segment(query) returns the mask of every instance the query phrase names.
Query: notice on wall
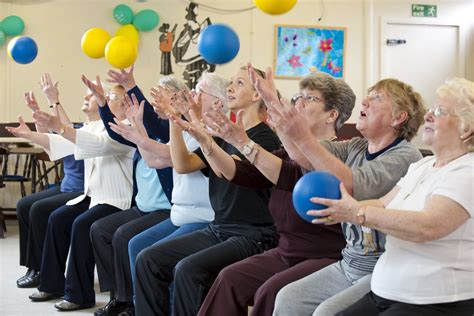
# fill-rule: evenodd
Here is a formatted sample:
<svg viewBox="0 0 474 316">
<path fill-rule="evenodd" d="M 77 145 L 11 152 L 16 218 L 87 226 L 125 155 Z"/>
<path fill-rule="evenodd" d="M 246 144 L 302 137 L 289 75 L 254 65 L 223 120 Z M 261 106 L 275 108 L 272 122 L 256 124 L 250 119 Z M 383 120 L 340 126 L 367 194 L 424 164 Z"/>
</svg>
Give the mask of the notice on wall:
<svg viewBox="0 0 474 316">
<path fill-rule="evenodd" d="M 414 4 L 413 4 L 412 5 L 412 16 L 415 17 L 437 17 L 437 6 L 435 5 Z"/>
</svg>

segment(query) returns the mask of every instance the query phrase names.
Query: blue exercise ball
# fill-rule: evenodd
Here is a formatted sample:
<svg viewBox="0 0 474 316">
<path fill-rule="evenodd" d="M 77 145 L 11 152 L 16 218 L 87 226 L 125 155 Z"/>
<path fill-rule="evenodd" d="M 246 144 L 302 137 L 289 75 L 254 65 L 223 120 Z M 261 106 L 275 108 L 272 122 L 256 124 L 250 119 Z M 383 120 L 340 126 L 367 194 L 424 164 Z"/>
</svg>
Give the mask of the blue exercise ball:
<svg viewBox="0 0 474 316">
<path fill-rule="evenodd" d="M 240 48 L 240 41 L 235 31 L 227 25 L 221 24 L 212 24 L 205 29 L 199 36 L 198 41 L 198 50 L 204 60 L 211 64 L 223 64 L 232 60 L 237 54 Z"/>
<path fill-rule="evenodd" d="M 24 36 L 22 37 L 16 37 L 12 39 L 9 43 L 7 48 L 8 54 L 12 59 L 18 63 L 23 64 L 27 64 L 32 62 L 37 56 L 38 52 L 38 48 L 36 43 L 33 39 L 29 37 Z"/>
<path fill-rule="evenodd" d="M 321 171 L 313 171 L 303 176 L 295 185 L 292 196 L 294 206 L 299 216 L 306 221 L 310 222 L 317 217 L 305 214 L 310 210 L 321 210 L 327 208 L 325 205 L 314 203 L 309 200 L 313 197 L 318 197 L 330 199 L 341 199 L 340 186 L 340 181 L 333 175 L 327 172 Z"/>
</svg>

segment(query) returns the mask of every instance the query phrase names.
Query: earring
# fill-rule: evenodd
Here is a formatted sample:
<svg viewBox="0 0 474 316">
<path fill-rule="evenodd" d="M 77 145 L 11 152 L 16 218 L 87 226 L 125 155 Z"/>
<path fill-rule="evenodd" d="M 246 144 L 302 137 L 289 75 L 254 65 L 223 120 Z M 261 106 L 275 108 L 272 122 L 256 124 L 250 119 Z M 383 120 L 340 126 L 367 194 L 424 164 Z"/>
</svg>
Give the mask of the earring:
<svg viewBox="0 0 474 316">
<path fill-rule="evenodd" d="M 391 127 L 395 127 L 396 125 L 396 123 L 392 122 L 391 125 Z"/>
</svg>

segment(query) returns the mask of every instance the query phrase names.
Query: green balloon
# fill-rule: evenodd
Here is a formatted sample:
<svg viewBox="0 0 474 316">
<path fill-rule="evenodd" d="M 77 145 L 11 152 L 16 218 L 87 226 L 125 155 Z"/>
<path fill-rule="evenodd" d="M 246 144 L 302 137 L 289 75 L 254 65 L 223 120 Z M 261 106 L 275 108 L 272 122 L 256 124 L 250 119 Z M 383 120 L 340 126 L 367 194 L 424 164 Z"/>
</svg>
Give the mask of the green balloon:
<svg viewBox="0 0 474 316">
<path fill-rule="evenodd" d="M 133 20 L 134 16 L 132 9 L 128 6 L 123 4 L 120 4 L 115 7 L 113 11 L 113 15 L 115 19 L 118 23 L 122 25 L 131 24 Z"/>
<path fill-rule="evenodd" d="M 5 35 L 10 36 L 15 36 L 20 35 L 23 31 L 25 26 L 24 22 L 20 17 L 12 15 L 5 18 L 2 22 L 2 27 L 5 34 Z"/>
<path fill-rule="evenodd" d="M 6 37 L 4 32 L 0 29 L 0 45 L 3 45 L 5 43 L 5 39 Z"/>
<path fill-rule="evenodd" d="M 159 21 L 159 16 L 154 10 L 146 9 L 145 9 L 136 14 L 133 20 L 133 24 L 138 30 L 143 31 L 149 31 L 156 27 L 158 25 Z"/>
</svg>

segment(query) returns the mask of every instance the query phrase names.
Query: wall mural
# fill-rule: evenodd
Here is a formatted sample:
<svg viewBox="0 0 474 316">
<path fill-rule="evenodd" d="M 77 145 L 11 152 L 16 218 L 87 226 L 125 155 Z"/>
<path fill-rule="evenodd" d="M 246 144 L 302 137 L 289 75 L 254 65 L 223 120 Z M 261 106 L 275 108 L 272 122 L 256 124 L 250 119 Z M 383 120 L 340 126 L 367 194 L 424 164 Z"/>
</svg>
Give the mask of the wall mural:
<svg viewBox="0 0 474 316">
<path fill-rule="evenodd" d="M 170 25 L 165 23 L 159 29 L 161 33 L 160 38 L 160 50 L 162 55 L 161 60 L 161 69 L 160 74 L 167 75 L 173 74 L 170 51 L 177 65 L 182 65 L 186 68 L 183 73 L 183 77 L 184 81 L 190 89 L 195 88 L 198 80 L 204 71 L 213 72 L 216 66 L 205 61 L 199 53 L 197 49 L 197 43 L 199 35 L 207 26 L 212 24 L 209 16 L 200 22 L 197 21 L 197 12 L 198 5 L 194 3 L 190 3 L 186 8 L 186 21 L 175 40 L 176 24 L 170 32 Z"/>
</svg>

